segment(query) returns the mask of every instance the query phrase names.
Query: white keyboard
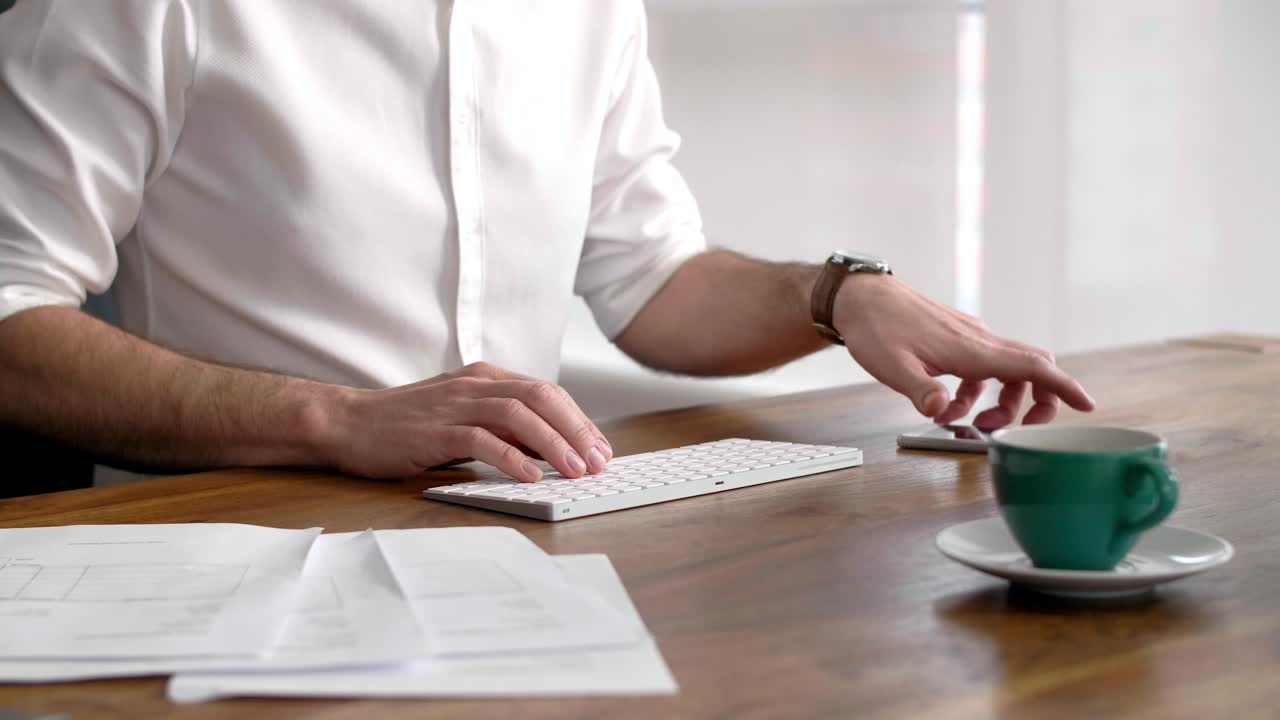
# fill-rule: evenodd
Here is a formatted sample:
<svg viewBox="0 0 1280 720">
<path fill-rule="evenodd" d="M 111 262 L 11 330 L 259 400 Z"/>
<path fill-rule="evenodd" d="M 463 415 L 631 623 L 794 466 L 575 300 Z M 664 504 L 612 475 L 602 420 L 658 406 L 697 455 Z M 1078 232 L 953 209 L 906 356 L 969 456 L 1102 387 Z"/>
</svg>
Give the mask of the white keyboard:
<svg viewBox="0 0 1280 720">
<path fill-rule="evenodd" d="M 736 439 L 718 441 L 614 458 L 602 473 L 569 480 L 552 470 L 536 483 L 522 483 L 510 478 L 475 481 L 427 489 L 422 494 L 428 498 L 551 521 L 557 521 L 734 489 L 861 465 L 862 453 L 856 448 Z"/>
</svg>

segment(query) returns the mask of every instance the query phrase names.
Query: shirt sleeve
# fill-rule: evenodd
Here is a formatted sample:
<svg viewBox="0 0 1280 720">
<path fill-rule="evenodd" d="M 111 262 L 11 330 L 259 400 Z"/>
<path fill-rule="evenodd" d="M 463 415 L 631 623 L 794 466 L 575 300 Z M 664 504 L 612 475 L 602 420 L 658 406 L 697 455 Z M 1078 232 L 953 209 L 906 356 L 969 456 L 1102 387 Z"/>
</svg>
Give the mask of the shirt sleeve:
<svg viewBox="0 0 1280 720">
<path fill-rule="evenodd" d="M 637 1 L 635 30 L 624 52 L 610 108 L 604 122 L 596 162 L 589 223 L 574 290 L 585 299 L 602 331 L 613 340 L 685 261 L 706 249 L 698 207 L 687 185 L 670 161 L 679 147 L 679 137 L 664 124 L 658 81 L 648 57 L 646 21 L 642 4 Z"/>
<path fill-rule="evenodd" d="M 194 13 L 185 2 L 160 0 L 123 0 L 116 2 L 86 2 L 75 0 L 23 0 L 0 17 L 0 319 L 42 304 L 80 306 L 88 291 L 103 292 L 112 284 L 117 268 L 116 244 L 130 232 L 136 222 L 146 185 L 164 170 L 179 134 L 195 62 L 197 37 Z"/>
</svg>

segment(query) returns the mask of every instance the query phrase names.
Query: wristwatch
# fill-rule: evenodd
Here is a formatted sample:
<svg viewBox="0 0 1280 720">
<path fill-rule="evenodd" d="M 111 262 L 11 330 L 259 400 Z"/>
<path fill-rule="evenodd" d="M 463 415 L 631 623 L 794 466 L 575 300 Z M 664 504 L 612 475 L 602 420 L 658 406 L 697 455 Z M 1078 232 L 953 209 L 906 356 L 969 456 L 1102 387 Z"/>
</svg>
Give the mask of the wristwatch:
<svg viewBox="0 0 1280 720">
<path fill-rule="evenodd" d="M 844 341 L 834 326 L 833 322 L 835 297 L 843 281 L 849 274 L 864 272 L 868 273 L 893 274 L 889 264 L 881 258 L 866 254 L 837 251 L 832 253 L 824 264 L 811 296 L 811 313 L 814 326 L 818 332 L 833 343 L 843 345 Z"/>
</svg>

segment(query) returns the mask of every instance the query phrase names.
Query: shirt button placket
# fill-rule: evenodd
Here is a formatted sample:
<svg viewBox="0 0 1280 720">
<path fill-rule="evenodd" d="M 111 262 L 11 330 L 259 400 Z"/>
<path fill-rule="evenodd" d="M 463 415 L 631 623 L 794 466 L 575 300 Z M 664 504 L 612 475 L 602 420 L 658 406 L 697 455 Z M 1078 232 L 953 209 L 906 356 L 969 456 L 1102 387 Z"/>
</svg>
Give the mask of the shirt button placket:
<svg viewBox="0 0 1280 720">
<path fill-rule="evenodd" d="M 484 276 L 484 248 L 483 225 L 480 219 L 480 186 L 478 174 L 475 119 L 474 70 L 471 5 L 470 0 L 455 0 L 451 20 L 449 37 L 451 168 L 458 232 L 459 254 L 458 290 L 456 320 L 458 349 L 464 365 L 482 360 L 482 315 Z"/>
</svg>

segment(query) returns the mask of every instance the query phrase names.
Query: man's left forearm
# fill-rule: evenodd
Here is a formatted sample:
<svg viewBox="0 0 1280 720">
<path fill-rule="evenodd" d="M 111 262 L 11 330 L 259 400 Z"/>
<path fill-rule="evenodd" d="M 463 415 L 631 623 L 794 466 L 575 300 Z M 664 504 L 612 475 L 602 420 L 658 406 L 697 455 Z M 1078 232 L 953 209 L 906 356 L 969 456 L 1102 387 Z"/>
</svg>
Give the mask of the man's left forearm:
<svg viewBox="0 0 1280 720">
<path fill-rule="evenodd" d="M 732 375 L 752 373 L 775 367 L 815 351 L 829 344 L 812 327 L 809 311 L 809 295 L 820 270 L 818 265 L 774 263 L 746 257 L 718 248 L 693 257 L 678 269 L 617 339 L 618 346 L 641 363 L 656 369 L 692 375 Z"/>
<path fill-rule="evenodd" d="M 968 415 L 989 379 L 1003 385 L 997 405 L 977 414 L 973 423 L 990 430 L 1015 420 L 1029 389 L 1034 403 L 1023 419 L 1029 423 L 1047 422 L 1055 418 L 1061 400 L 1077 410 L 1091 410 L 1095 403 L 1077 381 L 1057 366 L 1050 352 L 996 335 L 981 321 L 931 299 L 891 275 L 855 272 L 844 278 L 832 300 L 832 326 L 848 344 L 848 352 L 871 376 L 910 399 L 920 413 L 944 424 Z M 616 342 L 622 349 L 642 363 L 658 369 L 697 375 L 745 374 L 771 368 L 826 346 L 812 325 L 808 299 L 821 270 L 817 266 L 767 263 L 716 249 L 688 260 L 637 316 Z M 949 374 L 962 380 L 954 396 L 936 377 Z"/>
</svg>

